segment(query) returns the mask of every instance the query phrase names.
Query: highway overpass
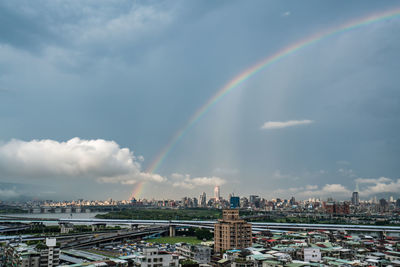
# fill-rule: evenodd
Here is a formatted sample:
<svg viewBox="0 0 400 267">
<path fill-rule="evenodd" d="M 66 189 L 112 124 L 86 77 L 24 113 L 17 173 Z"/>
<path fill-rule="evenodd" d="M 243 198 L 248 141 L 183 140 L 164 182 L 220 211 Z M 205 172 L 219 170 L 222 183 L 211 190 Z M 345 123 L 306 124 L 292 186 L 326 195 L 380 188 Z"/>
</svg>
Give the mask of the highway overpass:
<svg viewBox="0 0 400 267">
<path fill-rule="evenodd" d="M 58 224 L 66 223 L 92 225 L 95 224 L 118 225 L 126 225 L 133 226 L 138 225 L 171 226 L 196 227 L 213 229 L 213 227 L 216 221 L 197 220 L 133 220 L 111 219 L 55 219 L 25 218 L 1 217 L 0 222 L 27 223 L 60 223 Z M 253 232 L 268 230 L 336 230 L 370 232 L 389 232 L 400 233 L 400 226 L 386 226 L 364 225 L 354 225 L 332 224 L 315 224 L 293 223 L 282 223 L 260 222 L 250 222 L 253 227 Z"/>
</svg>

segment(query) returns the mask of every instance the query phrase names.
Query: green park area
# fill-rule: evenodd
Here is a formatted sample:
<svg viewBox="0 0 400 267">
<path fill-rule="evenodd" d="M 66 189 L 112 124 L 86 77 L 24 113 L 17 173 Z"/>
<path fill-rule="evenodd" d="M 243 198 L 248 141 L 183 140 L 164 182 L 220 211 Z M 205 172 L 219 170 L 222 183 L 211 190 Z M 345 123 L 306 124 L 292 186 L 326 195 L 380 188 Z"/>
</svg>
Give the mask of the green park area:
<svg viewBox="0 0 400 267">
<path fill-rule="evenodd" d="M 166 244 L 166 243 L 170 244 L 181 243 L 198 244 L 202 242 L 203 241 L 207 241 L 212 240 L 213 236 L 213 233 L 208 229 L 204 229 L 198 228 L 196 229 L 192 228 L 188 228 L 190 229 L 185 229 L 177 230 L 176 232 L 177 236 L 171 237 L 162 237 L 150 239 L 146 240 L 146 242 L 151 243 L 161 243 Z"/>
<path fill-rule="evenodd" d="M 110 212 L 106 214 L 100 214 L 96 215 L 96 218 L 107 219 L 126 219 L 155 220 L 215 220 L 221 218 L 221 210 L 213 209 L 203 209 L 199 208 L 193 209 L 152 209 L 137 208 L 133 209 L 128 209 L 120 211 L 116 211 Z"/>
<path fill-rule="evenodd" d="M 200 244 L 202 241 L 195 237 L 187 237 L 181 236 L 178 236 L 174 237 L 162 237 L 148 240 L 145 242 L 152 243 L 172 244 L 179 243 Z"/>
</svg>

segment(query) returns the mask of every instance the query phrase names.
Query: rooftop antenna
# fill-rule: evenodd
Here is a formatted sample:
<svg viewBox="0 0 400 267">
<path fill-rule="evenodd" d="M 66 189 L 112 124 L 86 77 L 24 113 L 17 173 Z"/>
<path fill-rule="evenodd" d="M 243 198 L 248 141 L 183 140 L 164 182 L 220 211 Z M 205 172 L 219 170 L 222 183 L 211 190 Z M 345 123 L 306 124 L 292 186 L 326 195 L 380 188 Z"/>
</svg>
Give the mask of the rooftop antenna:
<svg viewBox="0 0 400 267">
<path fill-rule="evenodd" d="M 358 181 L 356 181 L 356 185 L 355 192 L 359 192 L 359 185 Z"/>
</svg>

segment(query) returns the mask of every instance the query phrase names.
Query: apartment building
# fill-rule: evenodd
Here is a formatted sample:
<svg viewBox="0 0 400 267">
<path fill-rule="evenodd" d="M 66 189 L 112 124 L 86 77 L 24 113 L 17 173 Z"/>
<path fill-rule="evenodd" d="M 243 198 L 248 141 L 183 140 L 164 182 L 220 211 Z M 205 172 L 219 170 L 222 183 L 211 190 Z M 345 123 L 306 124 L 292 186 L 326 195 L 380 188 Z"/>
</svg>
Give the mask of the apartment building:
<svg viewBox="0 0 400 267">
<path fill-rule="evenodd" d="M 226 250 L 235 249 L 239 249 L 249 247 L 252 245 L 252 229 L 250 224 L 239 218 L 239 209 L 228 209 L 223 211 L 223 218 L 219 220 L 214 226 L 214 250 L 221 253 Z"/>
</svg>

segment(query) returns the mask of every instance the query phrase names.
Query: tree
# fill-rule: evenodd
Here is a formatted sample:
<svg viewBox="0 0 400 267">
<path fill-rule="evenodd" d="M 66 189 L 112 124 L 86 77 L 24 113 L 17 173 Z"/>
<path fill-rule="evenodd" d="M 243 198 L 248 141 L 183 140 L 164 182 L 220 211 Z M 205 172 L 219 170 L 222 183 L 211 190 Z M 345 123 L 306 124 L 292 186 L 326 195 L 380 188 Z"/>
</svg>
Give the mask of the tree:
<svg viewBox="0 0 400 267">
<path fill-rule="evenodd" d="M 188 267 L 197 267 L 200 265 L 197 262 L 189 259 L 185 259 L 185 260 L 180 261 L 181 266 Z"/>
<path fill-rule="evenodd" d="M 197 239 L 202 240 L 208 240 L 212 239 L 213 235 L 210 231 L 211 230 L 199 228 L 195 230 L 195 237 L 196 235 Z"/>
</svg>

